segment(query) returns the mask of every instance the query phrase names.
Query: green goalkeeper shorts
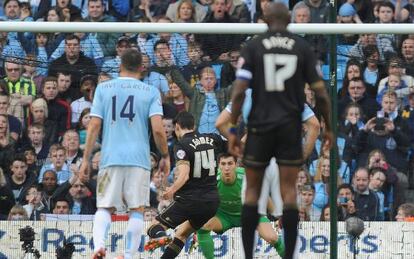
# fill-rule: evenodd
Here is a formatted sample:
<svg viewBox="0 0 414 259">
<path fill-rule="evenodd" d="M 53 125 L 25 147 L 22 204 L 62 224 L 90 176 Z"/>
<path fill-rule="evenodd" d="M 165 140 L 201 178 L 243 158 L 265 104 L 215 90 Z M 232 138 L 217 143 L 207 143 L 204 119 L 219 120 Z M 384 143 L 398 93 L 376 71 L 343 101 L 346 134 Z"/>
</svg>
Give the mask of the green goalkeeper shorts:
<svg viewBox="0 0 414 259">
<path fill-rule="evenodd" d="M 225 232 L 230 229 L 237 227 L 241 227 L 241 216 L 234 216 L 219 210 L 216 214 L 215 217 L 217 217 L 220 221 L 222 225 L 222 232 L 217 234 L 221 234 Z M 259 223 L 270 222 L 270 220 L 265 216 L 261 216 L 259 220 Z"/>
</svg>

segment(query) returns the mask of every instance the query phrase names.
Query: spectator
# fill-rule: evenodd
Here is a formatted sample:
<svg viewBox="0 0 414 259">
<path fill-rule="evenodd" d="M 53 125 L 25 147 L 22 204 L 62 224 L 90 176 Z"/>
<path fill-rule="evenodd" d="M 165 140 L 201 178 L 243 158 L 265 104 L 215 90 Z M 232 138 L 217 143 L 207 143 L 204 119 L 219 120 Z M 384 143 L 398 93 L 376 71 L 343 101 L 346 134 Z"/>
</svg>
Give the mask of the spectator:
<svg viewBox="0 0 414 259">
<path fill-rule="evenodd" d="M 107 60 L 103 63 L 101 71 L 105 72 L 111 75 L 112 78 L 117 78 L 119 73 L 119 67 L 121 62 L 120 58 L 122 54 L 125 50 L 130 48 L 131 46 L 129 38 L 125 36 L 121 36 L 123 37 L 118 38 L 116 45 L 116 57 L 112 59 Z"/>
<path fill-rule="evenodd" d="M 152 175 L 150 185 L 150 206 L 153 207 L 157 208 L 159 203 L 159 198 L 158 196 L 162 187 L 163 176 L 161 171 L 152 171 Z"/>
<path fill-rule="evenodd" d="M 71 169 L 72 170 L 73 169 L 72 165 L 76 165 L 76 167 L 79 167 L 82 161 L 83 152 L 80 148 L 79 137 L 78 132 L 73 129 L 69 129 L 71 130 L 67 130 L 63 136 L 62 144 L 66 149 L 67 150 L 66 163 Z"/>
<path fill-rule="evenodd" d="M 99 166 L 101 157 L 101 153 L 102 152 L 98 151 L 94 153 L 91 160 L 91 179 L 96 180 L 99 170 Z"/>
<path fill-rule="evenodd" d="M 8 110 L 10 105 L 10 100 L 9 96 L 5 93 L 1 92 L 0 95 L 0 114 L 3 115 L 7 116 L 9 128 L 10 137 L 15 141 L 18 141 L 20 134 L 21 136 L 22 129 L 22 125 L 20 121 L 15 116 L 11 115 L 8 114 Z"/>
<path fill-rule="evenodd" d="M 328 203 L 322 210 L 322 211 L 319 221 L 330 221 L 330 208 Z"/>
<path fill-rule="evenodd" d="M 32 174 L 36 176 L 37 177 L 40 169 L 41 168 L 36 165 L 36 153 L 34 148 L 30 146 L 28 146 L 23 149 L 23 153 L 26 158 L 26 162 L 28 167 L 28 171 L 27 169 L 28 174 Z"/>
<path fill-rule="evenodd" d="M 25 221 L 29 220 L 29 218 L 25 209 L 20 205 L 17 204 L 12 207 L 8 216 L 7 220 L 12 221 Z"/>
<path fill-rule="evenodd" d="M 168 8 L 166 12 L 166 15 L 171 21 L 176 22 L 182 22 L 180 15 L 180 9 L 187 5 L 187 6 L 191 6 L 192 12 L 192 16 L 193 22 L 202 22 L 204 19 L 207 13 L 206 8 L 202 5 L 196 1 L 194 2 L 186 0 L 180 0 L 176 2 L 169 4 Z"/>
<path fill-rule="evenodd" d="M 97 67 L 101 67 L 104 60 L 104 55 L 101 47 L 99 43 L 94 35 L 90 33 L 74 33 L 80 40 L 80 49 L 84 56 L 88 58 L 92 59 Z M 65 51 L 65 44 L 62 40 L 59 45 L 55 50 L 49 57 L 49 62 L 51 62 L 62 56 Z M 83 22 L 83 20 L 77 20 L 74 22 Z"/>
<path fill-rule="evenodd" d="M 359 61 L 355 59 L 351 59 L 346 63 L 346 67 L 344 73 L 343 83 L 341 89 L 339 89 L 340 96 L 343 97 L 350 94 L 347 92 L 351 79 L 356 78 L 362 78 L 363 73 L 361 65 Z"/>
<path fill-rule="evenodd" d="M 319 221 L 321 214 L 321 209 L 315 206 L 314 202 L 315 194 L 315 187 L 312 185 L 305 185 L 301 188 L 300 193 L 300 206 L 305 209 L 307 214 L 309 217 L 310 221 Z"/>
<path fill-rule="evenodd" d="M 403 118 L 398 114 L 397 105 L 397 95 L 393 92 L 389 92 L 384 95 L 382 101 L 382 108 L 378 115 L 368 120 L 363 129 L 359 131 L 357 139 L 357 146 L 359 150 L 358 160 L 360 165 L 364 165 L 367 157 L 368 153 L 375 149 L 380 149 L 384 154 L 390 164 L 401 172 L 406 172 L 408 167 L 407 154 L 410 141 L 408 134 L 408 126 Z"/>
<path fill-rule="evenodd" d="M 43 125 L 41 124 L 35 123 L 31 125 L 30 125 L 27 130 L 27 135 L 28 139 L 25 143 L 24 141 L 21 145 L 23 150 L 24 149 L 30 147 L 34 148 L 36 156 L 36 168 L 41 168 L 46 161 L 46 160 L 48 156 L 49 149 L 49 145 L 50 144 L 46 143 L 45 136 L 45 129 Z"/>
<path fill-rule="evenodd" d="M 72 34 L 68 34 L 65 39 L 65 54 L 60 57 L 54 61 L 49 65 L 48 76 L 56 76 L 58 72 L 62 71 L 66 71 L 71 74 L 72 83 L 71 88 L 75 89 L 79 89 L 79 81 L 82 76 L 86 74 L 97 74 L 97 68 L 93 60 L 84 56 L 80 51 L 80 39 L 76 35 Z M 73 97 L 78 97 L 80 93 L 79 92 Z"/>
<path fill-rule="evenodd" d="M 62 197 L 57 197 L 55 200 L 53 211 L 53 214 L 62 215 L 72 214 L 71 213 L 69 205 L 69 201 L 66 198 Z"/>
<path fill-rule="evenodd" d="M 49 113 L 47 102 L 42 98 L 38 98 L 32 102 L 30 111 L 31 113 L 27 125 L 29 126 L 33 124 L 38 124 L 43 125 L 44 129 L 44 140 L 47 145 L 50 145 L 58 141 L 58 125 L 56 121 L 48 119 Z M 26 134 L 27 136 L 27 131 Z"/>
<path fill-rule="evenodd" d="M 374 20 L 373 9 L 373 5 L 372 1 L 367 1 L 361 0 L 349 1 L 343 0 L 339 3 L 342 4 L 348 2 L 348 3 L 352 3 L 353 6 L 356 10 L 358 15 L 364 24 L 365 23 L 372 23 Z"/>
<path fill-rule="evenodd" d="M 193 3 L 191 0 L 183 0 L 178 3 L 177 12 L 175 19 L 170 19 L 174 22 L 178 22 L 182 23 L 189 22 L 195 22 L 196 16 L 197 16 L 196 13 Z M 197 5 L 197 2 L 195 2 L 195 5 Z M 169 5 L 173 5 L 175 4 L 171 4 Z"/>
<path fill-rule="evenodd" d="M 92 22 L 116 22 L 116 18 L 110 15 L 104 13 L 105 7 L 103 0 L 88 0 L 88 12 L 89 14 L 86 20 Z M 92 36 L 95 36 L 102 50 L 105 57 L 112 56 L 116 55 L 115 50 L 117 39 L 122 35 L 119 33 L 93 33 Z"/>
<path fill-rule="evenodd" d="M 340 8 L 337 17 L 337 23 L 345 23 L 349 24 L 358 23 L 362 23 L 359 17 L 356 12 L 355 8 L 349 3 L 345 3 L 340 6 Z M 338 44 L 343 45 L 353 45 L 357 42 L 358 38 L 358 34 L 340 34 L 338 38 Z"/>
<path fill-rule="evenodd" d="M 85 143 L 86 141 L 88 124 L 89 124 L 91 118 L 90 115 L 90 108 L 86 108 L 81 112 L 80 116 L 79 121 L 77 124 L 77 131 L 79 135 L 79 141 L 81 149 L 82 149 L 82 147 Z"/>
<path fill-rule="evenodd" d="M 148 22 L 154 22 L 160 17 L 164 15 L 165 15 L 171 1 L 142 0 L 136 0 L 137 4 L 134 7 L 129 13 L 127 19 L 130 22 L 134 22 L 143 19 L 148 20 Z M 171 20 L 175 20 L 173 19 L 170 17 Z"/>
<path fill-rule="evenodd" d="M 414 143 L 414 93 L 410 93 L 408 96 L 408 101 L 407 105 L 403 108 L 401 116 L 406 120 L 408 125 L 409 131 L 410 142 L 412 146 Z M 1 105 L 1 100 L 0 103 Z"/>
<path fill-rule="evenodd" d="M 356 210 L 354 198 L 354 191 L 351 185 L 347 184 L 343 184 L 338 187 L 337 201 L 338 215 L 338 220 L 343 221 L 352 216 L 355 216 Z"/>
<path fill-rule="evenodd" d="M 298 201 L 298 205 L 300 201 L 299 199 L 300 197 L 300 191 L 303 186 L 307 184 L 307 185 L 311 185 L 313 184 L 312 177 L 309 173 L 307 167 L 305 166 L 303 166 L 299 172 L 298 175 L 296 183 L 297 195 Z"/>
<path fill-rule="evenodd" d="M 62 12 L 64 17 L 65 17 L 65 21 L 70 22 L 68 21 L 73 21 L 77 18 L 82 17 L 81 12 L 81 10 L 76 6 L 72 4 L 71 0 L 58 0 L 60 1 L 56 1 L 56 6 L 58 10 L 58 12 Z"/>
<path fill-rule="evenodd" d="M 357 42 L 349 51 L 349 55 L 351 58 L 355 58 L 362 61 L 364 56 L 363 50 L 366 46 L 371 45 L 376 45 L 379 51 L 379 59 L 382 63 L 386 60 L 386 56 L 390 53 L 395 53 L 394 48 L 390 41 L 382 41 L 380 37 L 377 36 L 379 35 L 373 34 L 361 34 Z"/>
<path fill-rule="evenodd" d="M 369 189 L 369 174 L 367 168 L 358 168 L 354 174 L 353 183 L 355 194 L 355 198 L 356 216 L 360 218 L 365 221 L 375 221 L 380 219 L 380 210 L 379 212 L 380 207 L 379 200 L 377 196 L 374 192 Z"/>
<path fill-rule="evenodd" d="M 414 21 L 414 6 L 412 1 L 406 1 L 406 5 L 402 6 L 403 2 L 404 1 L 398 0 L 396 0 L 395 3 L 395 18 L 398 22 L 413 23 Z"/>
<path fill-rule="evenodd" d="M 26 157 L 22 154 L 16 154 L 13 158 L 10 167 L 10 175 L 6 176 L 8 187 L 9 185 L 14 195 L 15 203 L 23 205 L 26 193 L 30 186 L 35 183 L 36 180 L 34 175 L 28 175 L 27 170 Z"/>
<path fill-rule="evenodd" d="M 414 77 L 414 38 L 408 38 L 404 40 L 402 44 L 401 51 L 403 62 L 405 70 L 405 74 L 409 75 L 413 77 Z"/>
<path fill-rule="evenodd" d="M 57 73 L 57 80 L 58 98 L 59 98 L 67 102 L 68 103 L 72 103 L 73 99 L 74 100 L 73 96 L 75 96 L 73 92 L 74 89 L 70 88 L 72 82 L 71 78 L 71 74 L 66 72 L 67 71 L 62 71 Z"/>
<path fill-rule="evenodd" d="M 28 107 L 34 99 L 36 95 L 36 88 L 35 84 L 31 81 L 22 78 L 22 65 L 14 62 L 17 61 L 6 61 L 4 65 L 5 67 L 7 77 L 4 79 L 7 83 L 10 96 L 10 102 L 9 113 L 19 119 L 22 124 L 27 117 L 28 113 Z"/>
<path fill-rule="evenodd" d="M 48 210 L 42 202 L 41 189 L 38 185 L 33 185 L 28 188 L 25 199 L 26 203 L 27 204 L 22 207 L 25 209 L 30 220 L 40 220 L 40 214 L 49 212 Z"/>
<path fill-rule="evenodd" d="M 150 69 L 150 61 L 149 57 L 145 54 L 142 54 L 141 76 L 144 83 L 151 85 L 157 88 L 160 92 L 162 96 L 163 96 L 168 93 L 169 89 L 167 78 L 163 75 Z"/>
<path fill-rule="evenodd" d="M 8 167 L 10 163 L 10 159 L 13 155 L 15 151 L 15 142 L 10 135 L 9 131 L 10 132 L 8 123 L 8 119 L 6 115 L 1 115 L 0 113 L 0 168 L 8 168 Z"/>
<path fill-rule="evenodd" d="M 91 93 L 92 92 L 94 92 L 97 85 L 97 76 L 95 75 L 86 75 L 81 78 L 80 83 L 80 90 L 83 96 L 80 98 L 76 100 L 71 103 L 71 109 L 72 119 L 71 121 L 72 125 L 76 125 L 79 121 L 80 116 L 82 111 L 86 108 L 90 108 L 92 106 Z"/>
<path fill-rule="evenodd" d="M 360 77 L 353 77 L 350 81 L 347 91 L 349 95 L 346 95 L 338 101 L 338 114 L 344 114 L 344 111 L 347 105 L 352 102 L 357 103 L 362 109 L 364 115 L 366 116 L 364 120 L 374 117 L 379 109 L 380 108 L 375 99 L 368 96 L 366 92 L 366 88 L 364 83 Z"/>
<path fill-rule="evenodd" d="M 183 86 L 178 85 L 186 96 L 190 99 L 190 103 L 189 112 L 192 113 L 195 119 L 195 124 L 200 133 L 213 133 L 218 131 L 215 127 L 215 122 L 221 112 L 229 101 L 229 94 L 227 88 L 221 89 L 215 89 L 216 83 L 216 77 L 214 69 L 210 67 L 204 67 L 200 73 L 200 89 L 197 87 L 191 89 L 188 83 L 183 84 Z"/>
<path fill-rule="evenodd" d="M 71 178 L 71 179 L 60 186 L 58 188 L 55 192 L 54 197 L 63 197 L 68 200 L 69 204 L 69 209 L 71 214 L 75 214 L 90 215 L 95 213 L 96 209 L 96 201 L 92 194 L 92 190 L 97 187 L 87 182 L 82 181 L 75 176 Z"/>
<path fill-rule="evenodd" d="M 311 17 L 310 22 L 313 23 L 326 23 L 328 22 L 329 14 L 329 3 L 325 0 L 304 0 L 304 2 L 310 9 L 311 13 Z"/>
<path fill-rule="evenodd" d="M 319 60 L 324 61 L 326 60 L 326 55 L 328 50 L 327 47 L 326 39 L 317 35 L 307 34 L 300 34 L 297 36 L 303 37 L 312 47 L 313 51 Z M 292 11 L 292 23 L 311 23 L 311 11 L 308 5 L 303 1 L 299 1 L 301 2 L 296 3 Z"/>
<path fill-rule="evenodd" d="M 230 61 L 229 62 L 225 62 L 221 70 L 220 83 L 220 88 L 226 88 L 232 86 L 233 82 L 236 78 L 235 76 L 237 68 L 238 61 L 240 57 L 240 51 L 239 49 L 229 50 L 229 57 Z"/>
<path fill-rule="evenodd" d="M 229 14 L 232 19 L 239 23 L 249 23 L 251 22 L 251 18 L 247 7 L 245 3 L 241 0 L 227 0 L 226 3 L 228 11 Z"/>
<path fill-rule="evenodd" d="M 6 178 L 4 174 L 3 170 L 0 166 L 0 220 L 5 220 L 11 209 L 15 204 L 15 200 L 14 195 L 10 187 L 7 183 Z"/>
<path fill-rule="evenodd" d="M 189 42 L 188 47 L 188 51 L 189 63 L 183 67 L 182 66 L 181 72 L 186 81 L 190 84 L 191 87 L 195 87 L 196 84 L 199 80 L 199 74 L 202 68 L 206 67 L 208 65 L 202 60 L 203 52 L 201 46 L 198 42 L 192 41 L 194 42 Z"/>
<path fill-rule="evenodd" d="M 189 102 L 188 98 L 184 96 L 183 91 L 179 88 L 177 84 L 170 80 L 169 87 L 169 91 L 166 96 L 165 101 L 167 103 L 173 105 L 174 109 L 178 112 L 184 111 L 188 111 L 189 107 Z"/>
<path fill-rule="evenodd" d="M 220 35 L 214 34 L 208 35 L 196 34 L 196 40 L 201 44 L 204 54 L 214 61 L 217 59 L 222 60 L 226 60 L 228 53 L 231 49 L 235 49 L 239 47 L 245 36 L 241 35 Z M 237 22 L 231 18 L 227 10 L 226 4 L 226 0 L 214 0 L 210 7 L 212 11 L 207 15 L 203 21 L 205 23 L 232 23 Z M 220 44 L 216 43 L 220 42 Z"/>
<path fill-rule="evenodd" d="M 386 180 L 386 174 L 384 169 L 380 168 L 373 168 L 369 170 L 370 176 L 369 185 L 369 189 L 375 193 L 377 195 L 379 203 L 379 220 L 383 221 L 384 219 L 385 221 L 385 207 L 384 209 L 385 203 L 385 198 L 384 193 L 382 190 L 384 184 Z"/>
<path fill-rule="evenodd" d="M 46 170 L 43 176 L 43 179 L 41 184 L 42 188 L 41 199 L 42 202 L 48 210 L 48 211 L 52 211 L 53 210 L 52 203 L 52 197 L 58 186 L 57 181 L 57 176 L 55 171 L 53 170 Z"/>
<path fill-rule="evenodd" d="M 408 75 L 405 74 L 403 66 L 403 63 L 401 59 L 397 57 L 391 57 L 389 61 L 387 71 L 388 72 L 388 76 L 392 74 L 395 75 L 400 76 L 407 86 L 411 86 L 410 87 L 414 85 L 414 79 L 412 76 Z M 388 81 L 388 77 L 386 77 L 380 80 L 378 87 L 378 93 L 380 93 L 383 89 Z"/>
<path fill-rule="evenodd" d="M 145 49 L 144 53 L 148 55 L 151 60 L 151 64 L 157 64 L 158 66 L 175 65 L 179 67 L 183 67 L 184 65 L 188 64 L 189 60 L 187 54 L 187 40 L 181 35 L 177 33 L 159 33 L 159 34 L 148 40 L 145 45 Z M 171 19 L 170 21 L 169 18 L 163 17 L 158 20 L 158 23 L 171 23 Z M 166 48 L 165 44 L 168 44 L 168 49 Z M 161 40 L 162 44 L 158 44 Z M 165 60 L 166 57 L 169 60 Z M 160 65 L 165 63 L 165 65 Z"/>
<path fill-rule="evenodd" d="M 410 90 L 402 79 L 400 75 L 395 74 L 391 74 L 388 76 L 388 80 L 385 84 L 384 88 L 377 94 L 377 98 L 376 99 L 379 104 L 383 103 L 382 102 L 383 95 L 388 92 L 395 92 L 398 98 L 397 99 L 397 105 L 400 106 L 404 107 L 408 100 L 406 98 L 409 93 Z"/>
<path fill-rule="evenodd" d="M 54 121 L 57 125 L 57 135 L 62 136 L 66 129 L 69 129 L 71 125 L 70 120 L 71 122 L 71 114 L 69 104 L 64 101 L 64 100 L 57 98 L 58 94 L 57 85 L 57 77 L 48 76 L 43 80 L 42 85 L 42 95 L 43 99 L 47 102 L 48 114 L 48 119 Z"/>
<path fill-rule="evenodd" d="M 28 54 L 24 63 L 23 64 L 23 70 L 22 77 L 26 80 L 34 82 L 34 83 L 36 87 L 36 92 L 39 92 L 41 82 L 44 77 L 40 73 L 42 72 L 37 69 L 37 67 L 42 68 L 43 64 L 40 63 L 37 59 L 35 55 L 33 54 Z M 47 57 L 42 60 L 44 61 L 43 62 L 47 62 Z"/>
<path fill-rule="evenodd" d="M 363 48 L 363 57 L 364 61 L 362 65 L 362 70 L 361 77 L 363 77 L 364 81 L 367 86 L 367 92 L 370 97 L 375 97 L 378 91 L 378 85 L 380 80 L 386 76 L 385 68 L 380 61 L 379 51 L 377 45 L 368 45 Z"/>
<path fill-rule="evenodd" d="M 51 158 L 51 164 L 45 164 L 41 169 L 39 173 L 38 181 L 39 183 L 43 182 L 44 173 L 49 170 L 53 170 L 56 172 L 57 176 L 57 181 L 59 185 L 60 185 L 68 181 L 72 175 L 72 174 L 67 164 L 65 163 L 66 159 L 67 153 L 66 149 L 62 146 L 58 146 L 56 149 L 50 152 Z"/>
<path fill-rule="evenodd" d="M 395 218 L 397 222 L 402 222 L 406 221 L 410 218 L 414 217 L 414 204 L 412 203 L 407 203 L 400 205 L 398 209 L 398 213 Z"/>
</svg>

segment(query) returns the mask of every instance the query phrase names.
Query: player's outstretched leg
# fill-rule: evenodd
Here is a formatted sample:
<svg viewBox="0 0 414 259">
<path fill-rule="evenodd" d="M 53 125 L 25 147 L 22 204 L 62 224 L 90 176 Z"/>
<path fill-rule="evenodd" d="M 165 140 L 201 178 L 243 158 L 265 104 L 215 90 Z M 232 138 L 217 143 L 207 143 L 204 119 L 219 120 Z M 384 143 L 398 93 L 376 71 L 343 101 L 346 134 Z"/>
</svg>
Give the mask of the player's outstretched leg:
<svg viewBox="0 0 414 259">
<path fill-rule="evenodd" d="M 126 259 L 132 259 L 138 248 L 141 241 L 141 235 L 143 230 L 144 224 L 143 219 L 143 215 L 141 212 L 132 210 L 129 214 L 129 218 L 128 225 L 126 231 L 126 240 L 125 244 L 124 257 Z"/>
<path fill-rule="evenodd" d="M 283 258 L 285 251 L 285 249 L 284 244 L 282 239 L 278 234 L 273 228 L 270 222 L 267 218 L 268 217 L 262 217 L 258 226 L 258 230 L 259 234 L 264 240 L 275 248 L 279 256 Z"/>
<path fill-rule="evenodd" d="M 186 240 L 190 235 L 196 231 L 188 221 L 186 221 L 179 226 L 175 233 L 175 236 L 172 242 L 168 245 L 160 259 L 171 259 L 175 258 L 179 255 L 181 251 L 184 246 Z"/>
<path fill-rule="evenodd" d="M 105 257 L 105 241 L 108 234 L 111 222 L 111 215 L 110 210 L 103 208 L 98 208 L 94 216 L 93 231 L 94 254 L 92 258 L 96 258 L 96 259 Z"/>
<path fill-rule="evenodd" d="M 211 235 L 211 231 L 202 229 L 201 229 L 197 231 L 197 233 L 199 245 L 205 258 L 208 259 L 214 259 L 214 243 L 213 239 Z"/>
<path fill-rule="evenodd" d="M 283 199 L 284 205 L 283 213 L 282 218 L 282 222 L 284 231 L 285 251 L 285 259 L 292 259 L 294 255 L 295 248 L 298 234 L 298 229 L 299 215 L 298 208 L 296 202 L 296 190 L 295 186 L 298 172 L 299 172 L 299 167 L 293 166 L 285 166 L 279 165 L 280 173 L 281 191 Z"/>
<path fill-rule="evenodd" d="M 255 169 L 248 167 L 246 169 L 246 188 L 245 201 L 242 208 L 241 227 L 242 225 L 242 238 L 245 255 L 245 259 L 252 259 L 253 257 L 255 233 L 258 223 L 260 217 L 258 211 L 258 207 L 257 203 L 260 195 L 261 186 L 264 173 L 264 169 Z"/>
</svg>

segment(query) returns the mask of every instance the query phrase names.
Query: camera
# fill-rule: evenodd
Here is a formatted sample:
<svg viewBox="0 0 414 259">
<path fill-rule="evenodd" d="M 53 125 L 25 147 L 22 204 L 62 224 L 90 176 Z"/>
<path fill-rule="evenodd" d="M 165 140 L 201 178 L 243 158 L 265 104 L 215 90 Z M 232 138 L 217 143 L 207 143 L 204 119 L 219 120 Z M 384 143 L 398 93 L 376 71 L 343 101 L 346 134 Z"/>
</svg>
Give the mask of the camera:
<svg viewBox="0 0 414 259">
<path fill-rule="evenodd" d="M 339 202 L 342 206 L 343 205 L 347 204 L 348 200 L 346 197 L 339 197 Z"/>
<path fill-rule="evenodd" d="M 23 250 L 25 254 L 32 254 L 35 258 L 39 258 L 41 257 L 40 252 L 36 249 L 34 247 L 35 236 L 35 232 L 33 228 L 29 226 L 26 226 L 26 227 L 19 229 L 19 232 L 20 242 L 23 242 L 22 246 L 22 250 Z"/>
<path fill-rule="evenodd" d="M 25 227 L 20 229 L 19 230 L 20 241 L 26 243 L 33 242 L 35 239 L 35 233 L 32 227 L 28 226 Z"/>
<path fill-rule="evenodd" d="M 382 111 L 378 111 L 374 123 L 375 121 L 375 125 L 374 130 L 377 131 L 384 131 L 385 129 L 385 125 L 384 127 L 385 121 L 386 123 L 385 116 L 386 114 Z"/>
</svg>

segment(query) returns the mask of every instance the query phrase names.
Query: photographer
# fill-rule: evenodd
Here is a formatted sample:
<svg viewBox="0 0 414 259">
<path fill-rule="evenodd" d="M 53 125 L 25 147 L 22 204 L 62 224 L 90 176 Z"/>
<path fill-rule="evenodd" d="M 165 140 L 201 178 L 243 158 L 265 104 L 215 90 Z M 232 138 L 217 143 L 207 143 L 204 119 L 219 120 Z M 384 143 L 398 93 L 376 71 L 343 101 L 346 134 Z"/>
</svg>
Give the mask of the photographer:
<svg viewBox="0 0 414 259">
<path fill-rule="evenodd" d="M 337 200 L 338 216 L 338 220 L 343 221 L 350 217 L 355 216 L 356 212 L 356 209 L 354 201 L 354 191 L 351 185 L 347 184 L 343 184 L 338 187 Z"/>
<path fill-rule="evenodd" d="M 359 130 L 355 147 L 358 152 L 358 165 L 362 166 L 366 164 L 368 154 L 374 149 L 378 149 L 382 151 L 390 165 L 396 168 L 400 172 L 406 172 L 408 168 L 408 163 L 407 156 L 410 143 L 408 132 L 408 127 L 406 121 L 398 114 L 397 105 L 397 97 L 395 92 L 388 92 L 384 94 L 381 105 L 382 107 L 381 111 L 377 111 L 377 116 L 370 119 L 361 130 Z"/>
</svg>

